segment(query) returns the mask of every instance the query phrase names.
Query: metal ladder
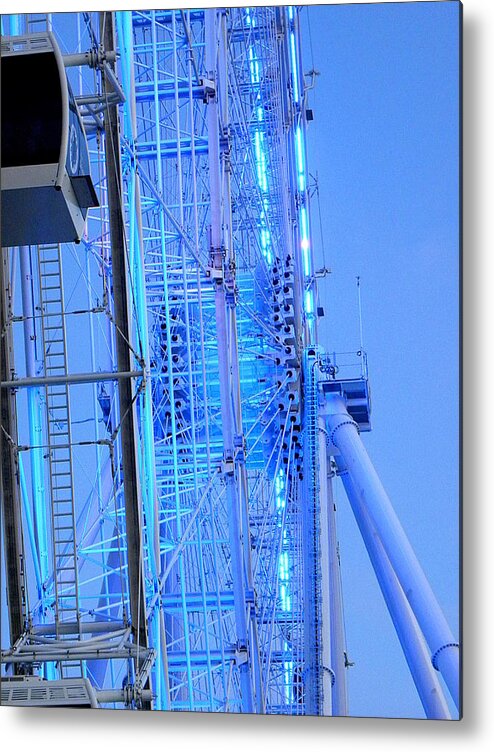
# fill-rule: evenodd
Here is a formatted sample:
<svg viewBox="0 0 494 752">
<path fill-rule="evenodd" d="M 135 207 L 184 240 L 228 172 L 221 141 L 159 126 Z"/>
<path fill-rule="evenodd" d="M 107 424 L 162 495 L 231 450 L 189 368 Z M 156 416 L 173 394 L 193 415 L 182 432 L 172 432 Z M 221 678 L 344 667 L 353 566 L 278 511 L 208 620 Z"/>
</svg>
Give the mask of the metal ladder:
<svg viewBox="0 0 494 752">
<path fill-rule="evenodd" d="M 45 385 L 47 421 L 47 435 L 50 484 L 55 601 L 55 622 L 57 639 L 80 633 L 80 623 L 75 513 L 69 391 L 67 383 Z M 39 283 L 41 323 L 45 377 L 63 377 L 67 375 L 67 357 L 61 250 L 59 244 L 38 245 L 38 275 Z M 62 678 L 72 678 L 81 674 L 81 661 L 63 663 Z"/>
</svg>

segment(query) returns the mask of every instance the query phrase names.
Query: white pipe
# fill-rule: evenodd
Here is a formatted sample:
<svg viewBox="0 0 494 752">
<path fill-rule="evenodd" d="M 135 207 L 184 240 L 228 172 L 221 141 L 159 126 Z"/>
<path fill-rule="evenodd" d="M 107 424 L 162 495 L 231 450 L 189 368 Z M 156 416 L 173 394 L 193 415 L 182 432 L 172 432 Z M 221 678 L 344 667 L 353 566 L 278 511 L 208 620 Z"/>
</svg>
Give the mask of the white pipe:
<svg viewBox="0 0 494 752">
<path fill-rule="evenodd" d="M 332 694 L 332 716 L 348 716 L 348 700 L 346 674 L 346 647 L 343 614 L 343 598 L 336 526 L 336 515 L 331 478 L 327 478 L 327 513 L 329 544 L 328 548 L 329 584 L 330 592 L 331 666 L 335 679 Z M 326 468 L 330 476 L 329 456 L 327 454 Z M 326 454 L 328 450 L 325 431 L 324 438 L 324 443 Z M 321 509 L 323 505 L 323 498 L 321 493 Z"/>
<path fill-rule="evenodd" d="M 439 680 L 430 660 L 430 655 L 417 622 L 380 541 L 361 500 L 354 487 L 351 479 L 340 457 L 336 459 L 342 481 L 387 606 L 425 712 L 428 719 L 452 720 Z"/>
<path fill-rule="evenodd" d="M 420 626 L 430 649 L 432 665 L 442 674 L 457 708 L 460 708 L 459 691 L 459 645 L 453 636 L 439 605 L 375 470 L 360 439 L 358 427 L 347 411 L 345 401 L 341 396 L 334 394 L 327 397 L 329 434 L 332 443 L 340 452 L 355 487 L 355 491 L 377 532 L 393 568 Z"/>
</svg>

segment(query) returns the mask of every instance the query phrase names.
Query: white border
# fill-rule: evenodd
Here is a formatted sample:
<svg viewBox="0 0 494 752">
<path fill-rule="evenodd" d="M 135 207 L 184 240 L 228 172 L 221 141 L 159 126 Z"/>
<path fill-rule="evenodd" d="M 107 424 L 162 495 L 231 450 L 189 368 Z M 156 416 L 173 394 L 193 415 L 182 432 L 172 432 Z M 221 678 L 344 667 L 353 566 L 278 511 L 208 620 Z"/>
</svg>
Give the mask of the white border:
<svg viewBox="0 0 494 752">
<path fill-rule="evenodd" d="M 453 751 L 468 746 L 469 750 L 490 749 L 494 736 L 493 641 L 491 614 L 494 588 L 494 572 L 492 531 L 494 501 L 490 471 L 494 461 L 492 434 L 493 364 L 491 353 L 494 349 L 492 320 L 494 244 L 488 243 L 494 210 L 494 193 L 492 189 L 494 128 L 493 108 L 494 34 L 494 2 L 490 0 L 464 0 L 464 412 L 464 721 L 457 723 L 368 719 L 297 718 L 171 713 L 123 713 L 119 711 L 99 711 L 0 708 L 0 733 L 4 750 L 46 748 L 71 752 L 145 750 L 173 751 L 203 748 L 238 752 L 267 749 L 302 752 L 313 750 L 360 750 L 386 752 L 431 749 Z M 120 8 L 144 7 L 142 2 L 91 0 L 70 5 L 55 1 L 31 2 L 4 0 L 2 12 L 10 6 L 17 12 Z M 197 7 L 202 3 L 168 3 L 163 4 Z"/>
</svg>

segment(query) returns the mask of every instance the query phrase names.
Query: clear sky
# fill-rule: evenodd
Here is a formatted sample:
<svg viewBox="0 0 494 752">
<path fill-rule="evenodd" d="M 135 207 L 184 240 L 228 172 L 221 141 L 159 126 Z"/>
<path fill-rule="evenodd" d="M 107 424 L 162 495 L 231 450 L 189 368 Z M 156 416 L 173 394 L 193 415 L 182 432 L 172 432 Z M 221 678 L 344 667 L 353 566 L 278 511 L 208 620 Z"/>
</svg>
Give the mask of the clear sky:
<svg viewBox="0 0 494 752">
<path fill-rule="evenodd" d="M 362 438 L 455 635 L 458 635 L 459 523 L 458 401 L 459 237 L 459 3 L 447 1 L 310 6 L 302 12 L 305 72 L 313 67 L 321 73 L 309 100 L 315 118 L 309 127 L 310 171 L 318 174 L 325 260 L 333 272 L 318 284 L 326 315 L 320 326 L 320 343 L 330 351 L 358 350 L 359 339 L 356 276 L 361 276 L 364 347 L 368 354 L 373 413 L 373 431 Z M 423 717 L 423 712 L 342 487 L 336 491 L 349 658 L 356 663 L 348 672 L 351 715 Z M 323 263 L 317 204 L 313 201 L 312 214 L 316 264 Z"/>
</svg>

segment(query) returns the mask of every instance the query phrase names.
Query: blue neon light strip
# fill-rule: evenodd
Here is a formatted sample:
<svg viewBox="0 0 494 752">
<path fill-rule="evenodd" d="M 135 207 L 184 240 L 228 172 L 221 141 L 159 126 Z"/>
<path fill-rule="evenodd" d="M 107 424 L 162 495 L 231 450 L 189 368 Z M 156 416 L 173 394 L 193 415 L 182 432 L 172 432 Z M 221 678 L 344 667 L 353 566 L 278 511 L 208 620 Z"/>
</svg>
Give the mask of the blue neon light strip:
<svg viewBox="0 0 494 752">
<path fill-rule="evenodd" d="M 313 314 L 314 312 L 313 298 L 313 294 L 311 290 L 306 290 L 304 297 L 304 308 L 306 313 L 309 314 Z"/>
<path fill-rule="evenodd" d="M 268 264 L 272 263 L 273 257 L 271 246 L 271 242 L 270 233 L 266 225 L 266 213 L 269 207 L 269 202 L 268 197 L 269 193 L 268 172 L 265 141 L 265 136 L 263 128 L 265 119 L 264 110 L 260 105 L 256 110 L 256 117 L 259 125 L 254 132 L 254 145 L 257 183 L 263 195 L 263 201 L 264 209 L 261 213 L 260 220 L 260 233 L 261 251 Z M 259 63 L 254 46 L 250 46 L 248 51 L 249 61 L 250 80 L 252 85 L 257 87 L 260 83 L 261 75 Z M 255 18 L 250 15 L 250 8 L 246 8 L 246 24 L 256 26 Z M 260 91 L 257 92 L 257 101 L 261 100 Z"/>
<path fill-rule="evenodd" d="M 305 191 L 306 183 L 304 157 L 304 152 L 302 130 L 299 124 L 296 129 L 295 134 L 295 140 L 296 162 L 298 182 L 299 189 L 301 192 Z"/>
<path fill-rule="evenodd" d="M 283 533 L 283 543 L 282 550 L 279 556 L 278 564 L 279 595 L 281 603 L 281 611 L 286 612 L 291 610 L 290 571 L 290 564 L 289 557 L 286 529 Z M 281 526 L 281 520 L 284 509 L 286 505 L 286 483 L 284 473 L 281 468 L 275 480 L 275 504 L 279 517 L 278 525 Z"/>
<path fill-rule="evenodd" d="M 26 520 L 34 568 L 36 582 L 37 586 L 38 598 L 42 601 L 43 585 L 41 573 L 41 569 L 35 537 L 33 520 L 26 483 L 22 457 L 20 452 L 18 456 L 21 496 Z"/>
<path fill-rule="evenodd" d="M 290 32 L 290 49 L 292 68 L 292 75 L 293 87 L 294 99 L 297 104 L 299 101 L 299 93 L 298 72 L 297 57 L 295 43 L 295 36 L 293 31 Z"/>
<path fill-rule="evenodd" d="M 314 299 L 312 290 L 308 287 L 312 280 L 311 262 L 311 252 L 309 218 L 307 204 L 307 179 L 305 159 L 305 135 L 300 115 L 297 115 L 297 124 L 294 130 L 294 143 L 296 182 L 297 188 L 301 196 L 299 212 L 299 239 L 303 270 L 306 286 L 303 304 L 305 313 L 310 316 L 314 313 Z M 297 52 L 294 18 L 296 13 L 290 5 L 287 9 L 290 30 L 289 35 L 289 47 L 294 103 L 298 105 L 301 93 L 299 86 L 299 73 L 300 67 Z"/>
</svg>

